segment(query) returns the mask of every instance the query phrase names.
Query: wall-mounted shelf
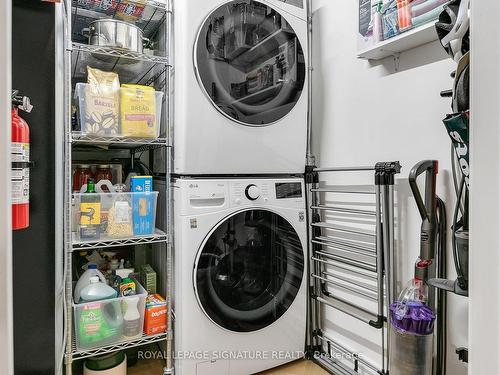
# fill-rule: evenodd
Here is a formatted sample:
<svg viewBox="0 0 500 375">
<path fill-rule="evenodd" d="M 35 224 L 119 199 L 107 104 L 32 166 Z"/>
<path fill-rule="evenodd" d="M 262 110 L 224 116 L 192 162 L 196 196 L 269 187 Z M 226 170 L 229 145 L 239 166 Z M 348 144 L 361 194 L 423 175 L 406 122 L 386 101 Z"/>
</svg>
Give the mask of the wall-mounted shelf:
<svg viewBox="0 0 500 375">
<path fill-rule="evenodd" d="M 358 52 L 358 58 L 366 59 L 379 60 L 389 56 L 397 55 L 400 53 L 437 40 L 438 38 L 435 28 L 435 22 L 430 22 L 430 23 L 417 27 L 416 28 L 401 34 L 393 38 L 383 41 L 363 50 Z"/>
</svg>

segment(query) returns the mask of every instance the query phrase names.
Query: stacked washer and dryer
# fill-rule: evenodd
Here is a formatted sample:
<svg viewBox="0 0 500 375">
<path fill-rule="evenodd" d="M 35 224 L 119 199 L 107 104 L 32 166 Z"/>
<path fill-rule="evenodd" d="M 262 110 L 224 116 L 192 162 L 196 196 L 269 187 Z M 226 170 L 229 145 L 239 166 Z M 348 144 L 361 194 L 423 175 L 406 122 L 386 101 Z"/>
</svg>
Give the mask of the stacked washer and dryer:
<svg viewBox="0 0 500 375">
<path fill-rule="evenodd" d="M 307 233 L 304 174 L 306 155 L 308 104 L 307 8 L 304 0 L 180 0 L 175 3 L 175 109 L 174 162 L 175 288 L 175 333 L 176 373 L 180 375 L 248 375 L 277 366 L 297 358 L 304 351 L 306 330 L 306 265 Z"/>
</svg>

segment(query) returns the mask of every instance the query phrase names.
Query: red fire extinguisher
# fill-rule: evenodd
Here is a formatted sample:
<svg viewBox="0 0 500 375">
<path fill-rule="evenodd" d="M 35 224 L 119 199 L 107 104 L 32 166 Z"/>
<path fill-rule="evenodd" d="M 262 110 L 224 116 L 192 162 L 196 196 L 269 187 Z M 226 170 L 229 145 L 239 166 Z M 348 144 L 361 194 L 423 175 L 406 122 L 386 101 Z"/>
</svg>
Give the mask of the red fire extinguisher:
<svg viewBox="0 0 500 375">
<path fill-rule="evenodd" d="M 29 127 L 26 121 L 19 116 L 19 109 L 30 113 L 32 109 L 29 98 L 18 95 L 18 91 L 13 91 L 12 96 L 12 102 L 13 106 L 11 114 L 12 123 L 11 148 L 12 169 L 11 180 L 12 218 L 12 226 L 13 230 L 26 229 L 29 225 L 29 170 L 32 165 L 30 162 L 30 134 Z"/>
</svg>

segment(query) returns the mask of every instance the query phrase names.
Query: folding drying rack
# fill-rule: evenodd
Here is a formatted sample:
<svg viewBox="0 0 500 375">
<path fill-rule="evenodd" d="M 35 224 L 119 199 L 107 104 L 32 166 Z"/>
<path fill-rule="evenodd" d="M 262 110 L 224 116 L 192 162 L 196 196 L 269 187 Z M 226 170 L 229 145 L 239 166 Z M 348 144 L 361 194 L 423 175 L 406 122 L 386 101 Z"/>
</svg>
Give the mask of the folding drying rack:
<svg viewBox="0 0 500 375">
<path fill-rule="evenodd" d="M 399 162 L 378 163 L 373 167 L 331 168 L 321 168 L 309 167 L 306 175 L 309 222 L 309 273 L 308 329 L 307 346 L 309 356 L 314 358 L 318 363 L 338 375 L 369 373 L 384 375 L 388 373 L 389 342 L 387 328 L 388 307 L 393 300 L 396 287 L 394 248 L 394 176 L 402 170 Z M 323 309 L 335 309 L 380 331 L 381 339 L 381 359 L 382 369 L 326 334 L 323 328 Z M 370 172 L 374 172 L 374 185 L 369 187 L 329 186 L 322 179 L 326 174 L 337 173 Z M 365 218 L 365 228 L 353 224 L 346 226 L 329 223 L 328 215 L 339 215 L 351 218 Z M 377 307 L 376 311 L 372 311 L 364 306 L 336 295 L 340 290 L 373 302 Z M 327 195 L 335 198 L 335 204 L 327 204 Z M 338 354 L 349 360 L 340 361 Z M 371 283 L 360 281 L 360 278 L 372 281 Z M 350 200 L 341 200 L 347 196 Z"/>
</svg>

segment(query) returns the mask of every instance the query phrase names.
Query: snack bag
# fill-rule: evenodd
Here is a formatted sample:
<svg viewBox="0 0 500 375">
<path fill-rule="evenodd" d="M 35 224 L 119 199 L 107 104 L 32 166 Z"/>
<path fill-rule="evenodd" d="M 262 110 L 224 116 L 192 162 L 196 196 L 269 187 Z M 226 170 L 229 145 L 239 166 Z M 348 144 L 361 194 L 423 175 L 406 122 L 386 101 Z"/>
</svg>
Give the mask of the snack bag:
<svg viewBox="0 0 500 375">
<path fill-rule="evenodd" d="M 156 94 L 153 87 L 147 86 L 127 84 L 123 84 L 121 91 L 121 120 L 122 132 L 125 137 L 150 138 L 156 138 L 158 135 L 158 120 L 156 117 Z"/>
<path fill-rule="evenodd" d="M 105 72 L 87 66 L 88 74 L 88 83 L 85 88 L 85 93 L 84 124 L 82 124 L 82 133 L 100 136 L 119 136 L 119 94 L 120 86 L 118 74 L 111 72 Z"/>
<path fill-rule="evenodd" d="M 134 0 L 130 1 L 126 0 L 122 0 L 117 4 L 116 18 L 122 20 L 129 22 L 136 22 L 141 18 L 145 8 L 146 0 Z"/>
</svg>

